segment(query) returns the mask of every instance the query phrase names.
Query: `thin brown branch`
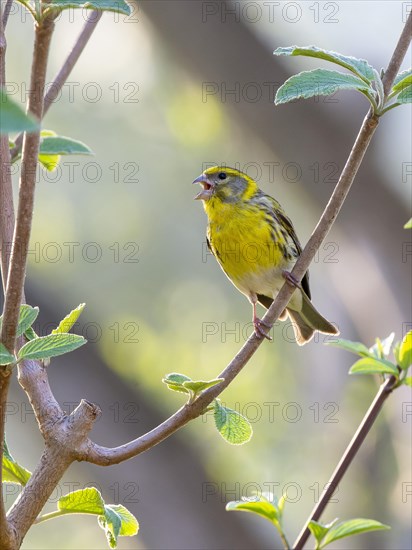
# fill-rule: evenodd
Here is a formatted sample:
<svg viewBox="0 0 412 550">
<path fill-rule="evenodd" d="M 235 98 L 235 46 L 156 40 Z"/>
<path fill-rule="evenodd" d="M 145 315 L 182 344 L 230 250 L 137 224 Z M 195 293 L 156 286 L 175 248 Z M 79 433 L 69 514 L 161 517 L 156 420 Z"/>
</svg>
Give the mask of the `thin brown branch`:
<svg viewBox="0 0 412 550">
<path fill-rule="evenodd" d="M 15 544 L 15 532 L 11 528 L 7 521 L 3 493 L 3 475 L 1 466 L 3 462 L 5 430 L 8 391 L 10 383 L 11 375 L 10 370 L 4 368 L 0 368 L 0 548 L 12 548 Z M 8 139 L 8 135 L 4 134 L 0 136 L 0 204 L 4 204 L 3 201 L 9 198 L 4 191 L 6 189 L 11 189 L 10 157 Z M 3 88 L 5 84 L 5 67 L 6 43 L 2 13 L 2 5 L 0 0 L 0 88 Z M 0 250 L 3 250 L 5 233 L 9 228 L 10 219 L 9 212 L 5 212 L 0 224 Z M 2 261 L 2 274 L 5 266 Z M 10 217 L 14 220 L 14 214 Z"/>
<path fill-rule="evenodd" d="M 37 163 L 40 139 L 40 130 L 30 133 L 25 133 L 23 149 L 23 159 L 20 180 L 20 186 L 17 219 L 14 232 L 9 271 L 7 281 L 2 329 L 0 339 L 5 346 L 10 352 L 14 351 L 16 340 L 16 332 L 20 307 L 22 299 L 33 213 Z M 43 113 L 43 102 L 48 55 L 54 24 L 53 18 L 44 18 L 41 25 L 36 25 L 34 50 L 28 106 L 28 111 L 40 121 Z"/>
<path fill-rule="evenodd" d="M 135 456 L 145 451 L 159 443 L 193 419 L 202 414 L 207 406 L 228 386 L 244 367 L 263 341 L 253 334 L 226 368 L 219 376 L 223 382 L 206 390 L 201 396 L 192 403 L 186 405 L 160 425 L 142 436 L 119 447 L 111 448 L 100 446 L 89 440 L 84 449 L 82 459 L 96 464 L 105 465 L 116 464 Z M 342 206 L 351 187 L 370 142 L 378 125 L 379 119 L 370 110 L 364 120 L 355 142 L 332 195 L 318 223 L 302 253 L 292 271 L 292 275 L 297 281 L 301 281 L 316 253 L 332 226 Z M 390 88 L 396 73 L 406 53 L 410 38 L 411 14 L 392 57 L 385 76 L 384 82 L 385 86 Z M 276 298 L 264 316 L 264 322 L 271 327 L 284 309 L 294 291 L 293 287 L 285 283 L 279 292 Z"/>
<path fill-rule="evenodd" d="M 408 49 L 411 42 L 412 32 L 412 12 L 410 12 L 402 32 L 387 68 L 383 77 L 383 81 L 385 96 L 386 98 L 388 96 L 393 84 L 395 78 L 399 71 Z"/>
<path fill-rule="evenodd" d="M 393 390 L 396 383 L 396 378 L 392 376 L 385 381 L 380 387 L 378 392 L 369 409 L 365 415 L 359 427 L 345 451 L 338 465 L 333 473 L 322 494 L 319 501 L 314 508 L 310 516 L 298 537 L 293 547 L 294 550 L 301 550 L 310 536 L 310 532 L 308 528 L 310 521 L 319 519 L 353 460 L 375 421 L 386 400 Z"/>
<path fill-rule="evenodd" d="M 12 3 L 13 5 L 13 0 L 7 0 L 5 6 L 3 15 L 2 19 L 3 29 L 5 29 L 7 25 L 8 19 L 11 11 Z"/>
<path fill-rule="evenodd" d="M 62 66 L 60 70 L 54 79 L 45 96 L 44 101 L 43 115 L 47 113 L 48 109 L 58 96 L 73 68 L 77 62 L 102 16 L 103 11 L 99 10 L 94 10 L 89 13 L 83 28 L 76 41 L 71 51 Z M 11 157 L 14 161 L 21 152 L 23 140 L 23 133 L 16 138 L 14 147 L 11 152 Z"/>
<path fill-rule="evenodd" d="M 5 506 L 3 494 L 2 477 L 1 467 L 0 470 L 0 549 L 11 549 L 15 547 L 16 541 L 16 533 L 11 527 L 7 520 L 5 510 Z M 4 369 L 0 370 L 0 432 L 1 436 L 0 445 L 0 465 L 2 464 L 4 451 L 3 444 L 4 440 L 7 404 L 7 397 L 11 376 L 11 372 Z"/>
</svg>

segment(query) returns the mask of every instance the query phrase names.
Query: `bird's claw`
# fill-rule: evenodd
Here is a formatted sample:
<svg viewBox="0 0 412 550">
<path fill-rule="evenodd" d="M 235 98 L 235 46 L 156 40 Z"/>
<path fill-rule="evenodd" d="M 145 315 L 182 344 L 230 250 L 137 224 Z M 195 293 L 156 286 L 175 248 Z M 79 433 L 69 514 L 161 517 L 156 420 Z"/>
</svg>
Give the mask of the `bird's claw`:
<svg viewBox="0 0 412 550">
<path fill-rule="evenodd" d="M 282 274 L 287 283 L 291 286 L 295 288 L 301 288 L 301 284 L 300 283 L 292 274 L 292 273 L 286 270 L 284 270 L 283 269 Z"/>
<path fill-rule="evenodd" d="M 270 330 L 271 326 L 270 325 L 266 323 L 262 320 L 256 317 L 253 321 L 254 329 L 255 329 L 255 333 L 258 338 L 265 338 L 269 340 L 270 341 L 272 341 L 272 337 L 267 334 L 262 328 L 263 327 Z"/>
</svg>

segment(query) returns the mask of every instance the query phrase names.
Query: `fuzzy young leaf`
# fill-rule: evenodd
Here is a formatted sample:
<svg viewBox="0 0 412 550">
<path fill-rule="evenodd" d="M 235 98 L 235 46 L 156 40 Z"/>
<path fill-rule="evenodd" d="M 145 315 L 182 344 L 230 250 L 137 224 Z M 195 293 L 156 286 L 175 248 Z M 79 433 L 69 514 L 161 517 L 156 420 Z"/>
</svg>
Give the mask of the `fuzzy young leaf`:
<svg viewBox="0 0 412 550">
<path fill-rule="evenodd" d="M 326 342 L 327 345 L 331 345 L 345 350 L 354 353 L 363 357 L 375 357 L 364 344 L 359 342 L 352 341 L 344 339 L 333 339 L 335 340 Z"/>
<path fill-rule="evenodd" d="M 2 366 L 7 365 L 13 363 L 16 359 L 14 355 L 9 353 L 9 352 L 5 346 L 1 343 L 0 344 L 0 365 Z"/>
<path fill-rule="evenodd" d="M 162 380 L 167 386 L 171 391 L 175 391 L 187 394 L 191 393 L 186 389 L 183 385 L 184 382 L 190 382 L 191 378 L 179 373 L 170 373 L 165 376 Z"/>
<path fill-rule="evenodd" d="M 40 153 L 46 155 L 92 155 L 93 153 L 89 147 L 82 142 L 71 138 L 55 135 L 47 135 L 42 140 L 40 146 Z"/>
<path fill-rule="evenodd" d="M 412 218 L 407 222 L 406 222 L 404 226 L 403 225 L 404 229 L 412 229 Z"/>
<path fill-rule="evenodd" d="M 374 80 L 375 76 L 373 67 L 364 59 L 360 59 L 350 56 L 346 56 L 334 51 L 329 51 L 313 46 L 300 47 L 296 46 L 292 46 L 290 47 L 283 47 L 277 48 L 274 52 L 275 55 L 302 56 L 312 57 L 325 60 L 339 65 L 347 69 L 358 76 L 362 79 L 370 82 Z"/>
<path fill-rule="evenodd" d="M 266 519 L 272 523 L 279 522 L 279 517 L 277 508 L 270 502 L 265 499 L 258 498 L 257 496 L 256 500 L 250 500 L 246 499 L 241 501 L 232 501 L 226 504 L 226 511 L 244 511 L 253 513 L 262 517 Z"/>
<path fill-rule="evenodd" d="M 109 507 L 105 505 L 105 511 L 104 515 L 99 516 L 98 521 L 100 526 L 105 532 L 107 540 L 109 545 L 112 549 L 117 547 L 117 540 L 120 533 L 121 523 L 121 519 L 119 515 L 113 510 Z"/>
<path fill-rule="evenodd" d="M 398 374 L 398 370 L 396 366 L 387 360 L 368 357 L 370 358 L 363 358 L 357 361 L 349 370 L 349 374 L 385 374 L 383 373 L 391 374 L 397 376 Z"/>
<path fill-rule="evenodd" d="M 409 331 L 404 337 L 400 346 L 398 360 L 399 358 L 399 366 L 404 370 L 408 369 L 412 364 L 412 331 Z"/>
<path fill-rule="evenodd" d="M 412 85 L 410 85 L 403 88 L 403 89 L 396 98 L 396 102 L 400 104 L 403 104 L 412 103 Z"/>
<path fill-rule="evenodd" d="M 406 377 L 403 381 L 404 384 L 410 387 L 412 387 L 412 377 Z"/>
<path fill-rule="evenodd" d="M 20 305 L 19 318 L 18 325 L 16 335 L 19 336 L 25 332 L 34 322 L 38 315 L 39 311 L 38 307 L 32 307 L 26 304 Z M 0 331 L 2 326 L 3 316 L 0 316 Z"/>
<path fill-rule="evenodd" d="M 39 161 L 45 169 L 51 172 L 56 169 L 60 161 L 60 155 L 47 152 L 47 151 L 42 150 L 42 145 L 44 138 L 49 137 L 53 137 L 57 135 L 53 130 L 42 129 L 40 133 L 40 144 L 38 158 Z"/>
<path fill-rule="evenodd" d="M 82 336 L 71 334 L 59 333 L 61 334 L 53 334 L 35 339 L 28 342 L 21 348 L 18 354 L 18 359 L 36 359 L 38 360 L 61 355 L 74 350 L 85 344 L 86 340 Z"/>
<path fill-rule="evenodd" d="M 183 387 L 191 391 L 196 395 L 210 387 L 212 387 L 218 384 L 225 379 L 221 378 L 217 378 L 219 379 L 215 379 L 208 381 L 194 381 L 192 380 L 183 382 Z"/>
<path fill-rule="evenodd" d="M 39 337 L 35 331 L 34 331 L 32 327 L 29 327 L 24 333 L 24 334 L 28 341 L 35 339 Z"/>
<path fill-rule="evenodd" d="M 26 115 L 19 105 L 9 98 L 9 96 L 5 93 L 3 89 L 0 89 L 0 102 L 1 106 L 0 129 L 0 133 L 3 134 L 14 132 L 29 131 L 33 131 L 38 128 L 38 124 L 30 117 Z"/>
<path fill-rule="evenodd" d="M 10 454 L 5 440 L 4 442 L 4 450 L 3 457 L 2 470 L 3 482 L 14 483 L 24 486 L 26 485 L 32 473 L 30 472 L 22 466 L 18 464 Z"/>
<path fill-rule="evenodd" d="M 129 5 L 123 0 L 52 0 L 47 5 L 48 8 L 62 9 L 73 8 L 96 9 L 106 11 L 118 12 L 119 14 L 130 15 L 131 9 Z"/>
<path fill-rule="evenodd" d="M 337 518 L 328 524 L 323 524 L 319 522 L 313 520 L 307 525 L 310 531 L 314 537 L 317 542 L 317 547 L 319 547 L 322 540 L 326 534 L 330 529 L 334 525 L 335 525 L 338 520 Z"/>
<path fill-rule="evenodd" d="M 19 321 L 17 329 L 17 337 L 24 333 L 29 329 L 36 319 L 38 315 L 39 311 L 39 307 L 32 307 L 25 304 L 20 307 Z"/>
<path fill-rule="evenodd" d="M 66 513 L 71 513 L 90 514 L 101 515 L 105 513 L 104 502 L 100 492 L 95 487 L 89 487 L 84 489 L 72 492 L 60 498 L 57 504 L 59 510 Z"/>
<path fill-rule="evenodd" d="M 410 68 L 406 70 L 399 73 L 396 77 L 393 84 L 392 91 L 393 92 L 397 92 L 401 91 L 404 87 L 409 85 L 412 84 L 412 69 Z"/>
<path fill-rule="evenodd" d="M 322 541 L 321 548 L 325 548 L 330 543 L 346 537 L 371 531 L 382 530 L 388 530 L 390 527 L 377 521 L 368 519 L 359 518 L 341 522 L 330 529 Z"/>
<path fill-rule="evenodd" d="M 232 445 L 240 445 L 245 443 L 251 439 L 253 432 L 252 427 L 247 419 L 237 412 L 229 408 L 222 406 L 218 400 L 214 400 L 214 418 L 216 427 L 223 438 Z"/>
<path fill-rule="evenodd" d="M 380 338 L 376 338 L 376 343 L 368 350 L 375 356 L 382 359 L 386 357 L 390 354 L 391 349 L 395 335 L 393 331 L 389 336 L 382 340 Z"/>
<path fill-rule="evenodd" d="M 78 307 L 74 309 L 59 323 L 58 327 L 52 330 L 51 334 L 68 333 L 73 326 L 74 325 L 84 309 L 86 304 L 82 302 Z"/>
<path fill-rule="evenodd" d="M 351 89 L 373 94 L 374 92 L 372 88 L 358 77 L 353 75 L 325 69 L 317 69 L 310 71 L 304 71 L 291 77 L 278 89 L 275 99 L 275 104 L 277 105 L 289 102 L 298 99 L 305 99 L 320 95 L 331 95 L 340 90 Z"/>
<path fill-rule="evenodd" d="M 120 517 L 121 521 L 119 536 L 133 536 L 137 534 L 139 530 L 139 524 L 135 516 L 126 508 L 122 505 L 117 505 L 111 504 L 106 506 L 106 508 L 109 508 L 113 511 Z"/>
</svg>

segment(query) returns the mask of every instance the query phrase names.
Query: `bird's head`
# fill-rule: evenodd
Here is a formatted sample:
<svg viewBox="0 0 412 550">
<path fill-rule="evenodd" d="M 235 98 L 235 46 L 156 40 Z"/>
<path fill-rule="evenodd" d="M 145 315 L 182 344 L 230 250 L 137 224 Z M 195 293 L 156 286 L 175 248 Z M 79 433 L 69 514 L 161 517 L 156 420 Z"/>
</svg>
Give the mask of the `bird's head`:
<svg viewBox="0 0 412 550">
<path fill-rule="evenodd" d="M 194 198 L 195 200 L 212 201 L 220 201 L 226 203 L 235 203 L 239 201 L 245 200 L 252 196 L 258 189 L 256 182 L 250 177 L 236 169 L 220 166 L 216 166 L 207 169 L 198 177 L 192 183 L 198 183 L 204 187 Z"/>
</svg>

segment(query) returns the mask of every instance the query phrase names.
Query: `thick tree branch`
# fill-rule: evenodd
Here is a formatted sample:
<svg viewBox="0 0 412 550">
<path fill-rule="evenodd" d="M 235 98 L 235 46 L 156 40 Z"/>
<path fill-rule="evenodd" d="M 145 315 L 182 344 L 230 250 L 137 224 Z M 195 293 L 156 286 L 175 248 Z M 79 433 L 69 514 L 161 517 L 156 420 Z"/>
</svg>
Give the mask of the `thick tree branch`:
<svg viewBox="0 0 412 550">
<path fill-rule="evenodd" d="M 77 62 L 102 16 L 103 11 L 99 10 L 94 10 L 89 13 L 83 28 L 72 49 L 47 92 L 44 99 L 43 115 L 46 114 L 50 106 L 53 102 L 57 98 L 73 68 Z M 11 157 L 14 161 L 21 152 L 23 140 L 23 132 L 15 139 L 15 144 L 11 152 Z"/>
<path fill-rule="evenodd" d="M 8 520 L 17 537 L 18 548 L 24 537 L 45 505 L 64 473 L 77 456 L 77 449 L 87 436 L 100 413 L 100 408 L 86 401 L 82 400 L 72 414 L 63 418 L 55 425 L 51 431 L 40 461 L 24 489 L 9 511 Z"/>
</svg>

